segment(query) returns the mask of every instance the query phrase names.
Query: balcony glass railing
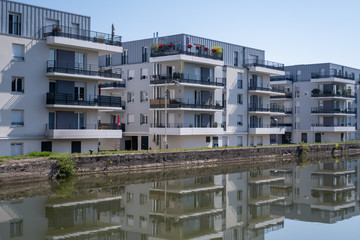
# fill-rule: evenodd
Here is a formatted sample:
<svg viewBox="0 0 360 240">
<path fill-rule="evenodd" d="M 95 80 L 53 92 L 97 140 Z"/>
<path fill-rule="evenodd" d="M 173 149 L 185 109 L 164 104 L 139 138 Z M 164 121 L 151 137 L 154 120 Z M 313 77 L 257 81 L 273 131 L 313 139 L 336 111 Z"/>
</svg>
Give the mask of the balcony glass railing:
<svg viewBox="0 0 360 240">
<path fill-rule="evenodd" d="M 190 47 L 190 45 L 186 46 L 181 44 L 167 44 L 169 45 L 163 44 L 165 45 L 159 44 L 161 45 L 157 45 L 151 49 L 151 57 L 156 57 L 174 55 L 182 54 L 194 56 L 211 59 L 218 60 L 223 60 L 223 55 L 221 52 L 217 51 L 213 51 L 209 49 L 202 48 L 198 48 L 195 46 Z"/>
<path fill-rule="evenodd" d="M 57 127 L 54 123 L 52 124 L 46 124 L 46 130 L 95 130 L 120 130 L 125 131 L 125 124 L 119 124 L 121 125 L 115 124 L 102 123 L 98 124 L 80 124 L 80 126 L 74 126 L 73 124 L 69 124 L 67 127 L 62 124 L 61 123 L 62 127 Z"/>
<path fill-rule="evenodd" d="M 91 42 L 100 43 L 108 45 L 118 46 L 122 46 L 121 37 L 116 35 L 110 34 L 81 29 L 58 25 L 53 25 L 49 26 L 46 26 L 42 28 L 43 35 L 44 37 L 53 36 L 63 37 L 68 38 Z"/>
<path fill-rule="evenodd" d="M 270 81 L 293 81 L 294 79 L 295 78 L 291 75 L 288 75 L 284 76 L 274 76 L 270 77 Z"/>
<path fill-rule="evenodd" d="M 101 83 L 100 86 L 102 88 L 125 88 L 126 86 L 125 82 L 111 82 L 109 83 Z"/>
<path fill-rule="evenodd" d="M 168 123 L 167 126 L 167 128 L 216 128 L 221 127 L 219 124 L 215 123 L 210 123 L 206 125 L 196 125 L 193 123 Z M 151 123 L 150 126 L 152 128 L 165 128 L 165 123 Z"/>
<path fill-rule="evenodd" d="M 356 114 L 356 109 L 344 109 L 346 108 L 342 109 L 338 108 L 329 109 L 325 109 L 321 107 L 315 107 L 311 108 L 311 113 L 334 113 L 351 114 Z"/>
<path fill-rule="evenodd" d="M 249 105 L 249 112 L 254 112 L 258 111 L 263 112 L 276 112 L 283 113 L 285 112 L 284 108 L 278 107 L 271 107 L 259 106 Z"/>
<path fill-rule="evenodd" d="M 189 108 L 210 109 L 222 109 L 225 108 L 221 105 L 221 101 L 211 101 L 197 102 L 196 103 L 194 99 L 183 98 L 180 98 L 176 99 L 167 99 L 167 108 Z M 150 108 L 165 108 L 165 101 L 164 97 L 159 99 L 150 99 Z"/>
<path fill-rule="evenodd" d="M 256 91 L 254 90 L 263 91 L 272 92 L 281 93 L 285 93 L 285 88 L 280 88 L 272 87 L 269 85 L 259 85 L 253 86 L 249 83 L 248 91 L 249 90 Z"/>
<path fill-rule="evenodd" d="M 52 72 L 63 73 L 81 75 L 94 76 L 101 77 L 114 78 L 121 79 L 121 72 L 122 72 L 121 68 L 108 69 L 104 70 L 100 68 L 96 65 L 85 64 L 81 64 L 73 62 L 67 61 L 60 61 L 51 60 L 47 61 L 47 73 Z"/>
<path fill-rule="evenodd" d="M 254 59 L 249 59 L 245 60 L 245 67 L 249 67 L 256 66 L 254 67 L 260 66 L 258 67 L 263 67 L 271 69 L 284 71 L 284 64 L 264 60 Z"/>
<path fill-rule="evenodd" d="M 88 106 L 95 106 L 116 107 L 121 107 L 125 110 L 125 102 L 121 101 L 121 97 L 105 96 L 96 96 L 90 95 L 84 96 L 71 94 L 59 93 L 47 93 L 47 99 L 46 103 L 49 104 L 73 105 Z"/>
<path fill-rule="evenodd" d="M 272 123 L 271 126 L 272 128 L 283 127 L 292 127 L 292 123 Z"/>
<path fill-rule="evenodd" d="M 270 124 L 257 124 L 253 123 L 255 124 L 250 123 L 249 126 L 249 128 L 278 128 L 282 127 L 282 126 Z"/>
<path fill-rule="evenodd" d="M 355 80 L 355 76 L 351 75 L 343 75 L 338 73 L 332 72 L 325 72 L 323 73 L 311 73 L 311 78 L 314 79 L 325 78 L 329 78 L 333 77 L 338 78 L 350 80 Z"/>
<path fill-rule="evenodd" d="M 312 126 L 315 127 L 356 127 L 356 124 L 347 123 L 346 125 L 346 123 L 340 124 L 331 123 L 327 124 L 321 123 L 312 123 Z"/>
<path fill-rule="evenodd" d="M 176 83 L 176 81 L 180 83 L 184 83 L 197 84 L 215 86 L 225 86 L 225 81 L 227 81 L 222 78 L 210 78 L 206 80 L 199 80 L 202 78 L 198 75 L 190 74 L 185 74 L 175 73 L 171 76 L 172 75 L 152 75 L 150 80 L 150 84 L 155 84 Z"/>
<path fill-rule="evenodd" d="M 350 98 L 354 98 L 355 100 L 356 96 L 351 94 L 350 92 L 350 94 L 346 91 L 347 92 L 343 91 L 343 92 L 333 93 L 329 92 L 328 94 L 328 92 L 318 93 L 312 93 L 311 96 L 314 97 L 337 97 Z"/>
</svg>

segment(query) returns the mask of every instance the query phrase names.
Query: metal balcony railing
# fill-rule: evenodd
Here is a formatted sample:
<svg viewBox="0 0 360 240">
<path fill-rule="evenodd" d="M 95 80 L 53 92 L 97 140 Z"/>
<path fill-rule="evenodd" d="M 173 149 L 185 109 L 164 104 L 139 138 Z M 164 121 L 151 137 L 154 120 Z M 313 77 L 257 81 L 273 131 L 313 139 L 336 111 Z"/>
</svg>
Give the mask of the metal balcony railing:
<svg viewBox="0 0 360 240">
<path fill-rule="evenodd" d="M 61 73 L 74 74 L 81 75 L 94 76 L 101 77 L 114 78 L 121 79 L 122 75 L 121 76 L 122 71 L 121 68 L 108 69 L 104 70 L 100 68 L 96 65 L 87 64 L 83 64 L 67 61 L 62 61 L 48 60 L 47 63 L 47 72 L 54 72 Z"/>
<path fill-rule="evenodd" d="M 214 123 L 210 123 L 206 125 L 196 125 L 193 123 L 168 123 L 167 126 L 167 128 L 215 128 L 222 127 L 218 124 Z M 165 123 L 151 123 L 150 126 L 152 128 L 165 128 Z"/>
<path fill-rule="evenodd" d="M 117 124 L 103 123 L 97 124 L 80 124 L 80 126 L 75 126 L 71 124 L 70 123 L 67 127 L 65 126 L 59 127 L 55 126 L 55 123 L 51 123 L 53 124 L 46 124 L 46 130 L 95 130 L 93 129 L 100 130 L 120 130 L 125 131 L 125 124 L 123 124 L 123 123 L 119 125 Z"/>
<path fill-rule="evenodd" d="M 100 86 L 102 88 L 126 88 L 126 86 L 125 82 L 111 82 L 109 83 L 101 83 Z"/>
<path fill-rule="evenodd" d="M 180 44 L 161 44 L 156 46 L 151 49 L 151 57 L 158 57 L 162 56 L 175 55 L 182 54 L 194 56 L 211 59 L 218 60 L 223 60 L 223 55 L 221 52 L 215 51 L 217 52 L 210 50 L 212 49 L 206 49 L 201 47 L 199 48 L 195 46 L 193 46 L 187 45 L 187 46 Z"/>
<path fill-rule="evenodd" d="M 184 83 L 197 84 L 215 86 L 225 86 L 224 82 L 227 81 L 222 78 L 215 78 L 204 80 L 198 80 L 202 78 L 198 75 L 192 74 L 187 74 L 173 73 L 173 75 L 172 76 L 168 75 L 152 75 L 150 80 L 150 84 L 159 84 L 172 83 L 173 81 L 174 80 L 180 83 Z"/>
<path fill-rule="evenodd" d="M 199 102 L 195 102 L 195 99 L 179 98 L 177 99 L 167 99 L 167 108 L 190 108 L 211 109 L 221 109 L 225 108 L 221 105 L 221 101 L 205 101 L 201 103 Z M 150 99 L 150 108 L 165 108 L 165 101 L 164 97 L 159 99 Z"/>
<path fill-rule="evenodd" d="M 258 105 L 260 106 L 249 105 L 249 112 L 254 112 L 258 111 L 263 112 L 276 112 L 283 113 L 285 112 L 284 108 L 274 107 L 266 107 L 262 106 Z"/>
<path fill-rule="evenodd" d="M 293 81 L 294 79 L 295 78 L 291 75 L 288 75 L 284 76 L 274 76 L 270 77 L 270 81 Z"/>
<path fill-rule="evenodd" d="M 49 25 L 51 26 L 46 26 L 42 28 L 43 37 L 54 36 L 62 37 L 92 42 L 98 43 L 102 43 L 108 45 L 118 46 L 122 46 L 121 37 L 121 36 L 92 31 L 70 27 L 58 25 Z"/>
<path fill-rule="evenodd" d="M 331 123 L 327 124 L 321 123 L 312 123 L 312 126 L 315 127 L 356 127 L 356 124 L 347 123 L 339 124 Z"/>
<path fill-rule="evenodd" d="M 280 88 L 272 87 L 269 85 L 253 86 L 252 87 L 250 83 L 249 84 L 248 90 L 253 90 L 253 91 L 255 90 L 271 92 L 284 93 L 285 93 L 285 88 Z"/>
<path fill-rule="evenodd" d="M 338 78 L 350 80 L 355 80 L 355 76 L 351 75 L 345 75 L 333 72 L 334 71 L 329 71 L 331 72 L 317 73 L 311 73 L 311 77 L 312 79 L 329 78 L 333 77 Z"/>
<path fill-rule="evenodd" d="M 121 107 L 125 110 L 125 102 L 121 101 L 121 97 L 105 96 L 100 96 L 86 95 L 86 96 L 62 93 L 47 93 L 47 98 L 46 103 L 49 104 L 75 105 L 86 106 L 95 106 L 116 107 Z"/>
<path fill-rule="evenodd" d="M 341 93 L 313 93 L 310 95 L 313 97 L 337 97 L 350 98 L 354 98 L 355 100 L 356 96 L 351 94 L 341 92 Z"/>
<path fill-rule="evenodd" d="M 325 109 L 321 107 L 315 107 L 311 108 L 311 113 L 333 113 L 350 114 L 356 114 L 356 109 L 343 109 L 337 108 L 329 109 Z"/>
<path fill-rule="evenodd" d="M 275 62 L 268 61 L 266 60 L 252 59 L 249 59 L 245 60 L 245 67 L 250 67 L 255 66 L 263 67 L 271 69 L 284 71 L 284 64 L 279 63 Z"/>
</svg>

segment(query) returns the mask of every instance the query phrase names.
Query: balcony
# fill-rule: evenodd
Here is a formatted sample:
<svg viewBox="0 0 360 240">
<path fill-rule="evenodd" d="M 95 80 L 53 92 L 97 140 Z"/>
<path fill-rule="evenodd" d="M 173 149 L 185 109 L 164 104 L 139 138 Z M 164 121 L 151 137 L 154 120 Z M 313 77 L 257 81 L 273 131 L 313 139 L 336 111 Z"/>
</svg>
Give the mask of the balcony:
<svg viewBox="0 0 360 240">
<path fill-rule="evenodd" d="M 356 125 L 348 124 L 328 124 L 318 123 L 314 123 L 313 125 L 312 123 L 313 131 L 322 132 L 355 132 L 356 130 Z"/>
<path fill-rule="evenodd" d="M 162 84 L 170 84 L 176 81 L 183 85 L 188 85 L 193 86 L 194 84 L 199 85 L 201 85 L 201 87 L 206 86 L 219 88 L 220 87 L 224 87 L 225 83 L 224 79 L 222 78 L 209 79 L 205 81 L 201 80 L 201 76 L 196 75 L 192 74 L 185 74 L 175 73 L 171 76 L 167 75 L 152 75 L 151 77 L 150 84 L 155 84 L 153 85 Z"/>
<path fill-rule="evenodd" d="M 53 126 L 46 125 L 46 130 L 45 134 L 48 139 L 97 139 L 101 138 L 106 139 L 115 139 L 122 138 L 122 132 L 125 131 L 125 125 L 123 124 L 119 125 L 115 124 L 86 124 L 88 125 L 83 125 L 78 128 L 71 126 L 65 129 L 59 129 L 52 125 Z"/>
<path fill-rule="evenodd" d="M 270 83 L 273 85 L 287 85 L 285 84 L 289 85 L 292 84 L 292 83 L 294 79 L 295 78 L 291 75 L 286 75 L 284 76 L 272 76 L 270 79 Z"/>
<path fill-rule="evenodd" d="M 285 92 L 285 89 L 283 88 L 275 87 L 271 87 L 270 85 L 252 86 L 251 87 L 251 83 L 249 83 L 249 85 L 248 89 L 249 93 L 267 94 L 269 94 L 275 96 L 284 96 Z"/>
<path fill-rule="evenodd" d="M 154 48 L 152 48 L 151 53 L 151 57 L 150 62 L 154 62 L 173 61 L 179 60 L 195 62 L 213 65 L 223 65 L 223 54 L 219 52 L 214 52 L 208 49 L 207 51 L 205 48 L 190 47 L 180 44 L 169 44 L 167 45 L 159 45 Z"/>
<path fill-rule="evenodd" d="M 356 113 L 356 109 L 343 109 L 337 108 L 329 109 L 325 109 L 322 107 L 315 107 L 311 108 L 311 114 L 328 115 L 355 115 Z"/>
<path fill-rule="evenodd" d="M 276 126 L 271 126 L 271 124 L 249 124 L 249 134 L 257 134 L 261 135 L 276 134 L 285 134 L 285 129 L 284 127 Z"/>
<path fill-rule="evenodd" d="M 97 81 L 99 80 L 108 81 L 120 81 L 122 76 L 121 73 L 122 72 L 121 68 L 103 70 L 96 65 L 85 64 L 81 64 L 67 61 L 63 61 L 47 60 L 47 76 L 62 77 L 74 79 L 74 78 L 83 79 L 89 79 Z"/>
<path fill-rule="evenodd" d="M 260 73 L 264 74 L 268 74 L 272 76 L 280 76 L 285 75 L 284 68 L 284 64 L 268 61 L 264 60 L 254 59 L 247 59 L 246 61 L 245 59 L 244 67 L 248 68 L 250 72 Z"/>
<path fill-rule="evenodd" d="M 275 96 L 270 96 L 270 99 L 276 101 L 276 100 L 283 101 L 289 100 L 288 101 L 292 100 L 292 92 L 285 92 L 285 95 Z"/>
<path fill-rule="evenodd" d="M 78 96 L 73 94 L 59 93 L 47 93 L 46 104 L 50 107 L 73 108 L 76 106 L 78 108 L 88 109 L 109 110 L 114 110 L 114 108 L 120 110 L 125 110 L 125 102 L 121 101 L 121 97 L 105 96 L 97 96 L 95 97 L 91 95 L 87 96 Z"/>
<path fill-rule="evenodd" d="M 340 74 L 336 73 L 333 71 L 329 72 L 319 73 L 312 73 L 311 76 L 311 82 L 316 83 L 336 83 L 351 84 L 355 84 L 355 77 L 350 75 L 345 76 L 345 75 Z"/>
<path fill-rule="evenodd" d="M 222 106 L 220 101 L 205 101 L 201 103 L 195 103 L 195 99 L 180 98 L 178 99 L 167 99 L 167 101 L 166 108 L 175 109 L 189 109 L 204 110 L 208 111 L 211 110 L 220 111 L 218 110 L 223 110 L 224 107 Z M 163 98 L 159 99 L 150 99 L 150 108 L 156 109 L 157 108 L 165 108 L 165 100 L 166 99 Z"/>
<path fill-rule="evenodd" d="M 344 90 L 343 92 L 339 92 L 335 94 L 336 93 L 325 92 L 321 93 L 321 92 L 317 93 L 313 93 L 312 92 L 311 97 L 319 99 L 339 99 L 348 100 L 352 100 L 356 99 L 356 96 L 351 94 Z"/>
<path fill-rule="evenodd" d="M 121 36 L 120 36 L 81 29 L 58 25 L 54 25 L 52 26 L 46 26 L 42 28 L 42 34 L 45 39 L 46 37 L 47 44 L 52 45 L 67 47 L 74 47 L 80 49 L 95 51 L 99 51 L 103 54 L 122 53 L 122 47 Z"/>
<path fill-rule="evenodd" d="M 216 123 L 212 123 L 208 124 L 205 126 L 198 126 L 192 123 L 168 123 L 166 129 L 166 130 L 167 135 L 217 135 L 222 134 L 224 130 L 223 129 L 220 125 Z M 165 124 L 163 123 L 152 123 L 149 130 L 150 134 L 154 134 L 163 135 L 165 134 Z"/>
<path fill-rule="evenodd" d="M 126 86 L 125 82 L 121 81 L 123 82 L 118 82 L 102 83 L 100 84 L 100 88 L 104 90 L 111 89 L 111 90 L 116 89 L 125 89 L 126 87 Z"/>
<path fill-rule="evenodd" d="M 267 107 L 259 106 L 249 105 L 248 111 L 249 109 L 249 114 L 253 113 L 256 114 L 285 114 L 285 112 L 284 108 L 272 107 Z"/>
</svg>

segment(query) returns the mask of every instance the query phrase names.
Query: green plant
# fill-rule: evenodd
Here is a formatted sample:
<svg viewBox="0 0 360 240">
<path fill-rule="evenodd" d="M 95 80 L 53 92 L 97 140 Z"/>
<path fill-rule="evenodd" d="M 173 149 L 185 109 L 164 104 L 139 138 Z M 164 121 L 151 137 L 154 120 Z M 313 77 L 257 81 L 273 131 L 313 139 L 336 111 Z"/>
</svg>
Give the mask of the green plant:
<svg viewBox="0 0 360 240">
<path fill-rule="evenodd" d="M 212 51 L 214 56 L 221 57 L 223 52 L 223 49 L 222 48 L 218 46 L 214 46 L 213 48 L 212 46 Z"/>
<path fill-rule="evenodd" d="M 312 89 L 311 93 L 314 95 L 318 95 L 320 93 L 320 89 L 315 88 L 313 89 Z M 325 93 L 325 92 L 324 91 L 324 93 Z"/>
<path fill-rule="evenodd" d="M 337 150 L 339 148 L 339 144 L 337 142 L 333 147 L 334 150 Z"/>
<path fill-rule="evenodd" d="M 28 153 L 24 156 L 26 157 L 33 158 L 44 157 L 48 157 L 54 155 L 54 153 L 45 151 L 43 152 L 39 152 L 33 151 Z"/>
<path fill-rule="evenodd" d="M 66 178 L 74 175 L 75 173 L 74 167 L 75 165 L 75 161 L 70 155 L 66 154 L 59 154 L 54 158 L 58 161 L 57 162 L 59 169 L 58 179 L 59 178 Z"/>
<path fill-rule="evenodd" d="M 191 124 L 188 126 L 191 128 L 193 128 L 193 125 Z"/>
<path fill-rule="evenodd" d="M 216 122 L 214 122 L 214 128 L 217 128 L 218 127 L 218 123 Z"/>
<path fill-rule="evenodd" d="M 340 95 L 341 95 L 341 90 L 339 90 L 341 89 L 337 90 L 337 94 Z"/>
<path fill-rule="evenodd" d="M 73 178 L 62 179 L 58 181 L 59 184 L 55 194 L 51 195 L 50 198 L 60 198 L 62 199 L 71 196 L 75 191 L 75 187 L 76 179 L 72 177 Z"/>
</svg>

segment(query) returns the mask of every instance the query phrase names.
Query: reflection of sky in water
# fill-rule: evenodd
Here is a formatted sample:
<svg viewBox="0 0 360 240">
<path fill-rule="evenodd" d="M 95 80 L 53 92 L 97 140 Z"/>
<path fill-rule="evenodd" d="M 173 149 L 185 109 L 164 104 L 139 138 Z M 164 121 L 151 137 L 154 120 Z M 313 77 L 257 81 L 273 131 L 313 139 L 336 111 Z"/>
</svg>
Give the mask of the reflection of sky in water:
<svg viewBox="0 0 360 240">
<path fill-rule="evenodd" d="M 302 240 L 318 239 L 335 240 L 356 240 L 360 239 L 359 229 L 360 225 L 360 216 L 357 216 L 337 222 L 334 224 L 329 224 L 317 223 L 298 221 L 286 219 L 284 224 L 284 228 L 280 230 L 276 231 L 272 231 L 265 235 L 265 240 L 277 240 L 281 239 Z"/>
</svg>

